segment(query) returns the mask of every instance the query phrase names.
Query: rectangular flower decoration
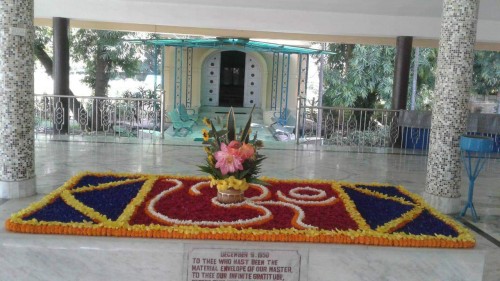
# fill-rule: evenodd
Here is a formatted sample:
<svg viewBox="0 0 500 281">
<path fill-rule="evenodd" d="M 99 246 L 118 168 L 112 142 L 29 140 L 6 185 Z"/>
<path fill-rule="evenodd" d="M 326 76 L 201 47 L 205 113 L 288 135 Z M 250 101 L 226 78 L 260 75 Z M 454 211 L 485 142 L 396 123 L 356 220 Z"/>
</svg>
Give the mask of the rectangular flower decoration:
<svg viewBox="0 0 500 281">
<path fill-rule="evenodd" d="M 415 247 L 434 247 L 469 248 L 475 245 L 474 237 L 468 230 L 430 207 L 418 196 L 407 191 L 403 187 L 377 184 L 358 184 L 321 180 L 283 180 L 263 178 L 267 185 L 252 183 L 246 191 L 244 202 L 223 205 L 217 199 L 217 190 L 210 187 L 210 179 L 206 177 L 104 173 L 83 173 L 74 177 L 46 197 L 13 215 L 5 223 L 7 229 L 16 232 L 30 233 L 170 238 L 295 242 L 334 243 Z"/>
</svg>

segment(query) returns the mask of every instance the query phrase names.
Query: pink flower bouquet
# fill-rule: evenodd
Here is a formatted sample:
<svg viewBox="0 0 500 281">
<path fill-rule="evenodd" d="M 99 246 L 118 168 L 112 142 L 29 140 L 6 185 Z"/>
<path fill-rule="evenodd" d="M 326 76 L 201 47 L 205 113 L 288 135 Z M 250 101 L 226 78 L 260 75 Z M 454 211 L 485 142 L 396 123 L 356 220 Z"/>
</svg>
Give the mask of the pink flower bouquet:
<svg viewBox="0 0 500 281">
<path fill-rule="evenodd" d="M 223 190 L 232 189 L 244 191 L 248 188 L 248 183 L 267 184 L 257 179 L 260 170 L 260 166 L 265 157 L 257 152 L 263 145 L 262 141 L 258 140 L 256 133 L 250 141 L 252 111 L 244 129 L 237 135 L 236 130 L 234 112 L 232 107 L 228 114 L 226 128 L 218 131 L 209 119 L 205 118 L 203 120 L 208 129 L 202 129 L 204 143 L 209 145 L 204 147 L 207 154 L 206 165 L 200 166 L 201 170 L 210 174 L 211 186 L 216 186 L 219 191 Z"/>
</svg>

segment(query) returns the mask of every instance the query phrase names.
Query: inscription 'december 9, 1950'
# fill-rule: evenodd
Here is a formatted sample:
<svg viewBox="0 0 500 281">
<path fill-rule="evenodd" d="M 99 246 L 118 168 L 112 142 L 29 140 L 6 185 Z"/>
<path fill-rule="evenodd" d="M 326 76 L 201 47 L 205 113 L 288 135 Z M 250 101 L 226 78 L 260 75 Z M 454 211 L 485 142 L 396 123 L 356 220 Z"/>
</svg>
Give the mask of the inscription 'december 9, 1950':
<svg viewBox="0 0 500 281">
<path fill-rule="evenodd" d="M 188 253 L 187 281 L 214 281 L 237 280 L 241 281 L 254 280 L 299 281 L 300 271 L 300 256 L 297 251 L 289 250 L 253 250 L 225 249 L 210 249 L 202 248 L 198 249 L 194 248 Z"/>
</svg>

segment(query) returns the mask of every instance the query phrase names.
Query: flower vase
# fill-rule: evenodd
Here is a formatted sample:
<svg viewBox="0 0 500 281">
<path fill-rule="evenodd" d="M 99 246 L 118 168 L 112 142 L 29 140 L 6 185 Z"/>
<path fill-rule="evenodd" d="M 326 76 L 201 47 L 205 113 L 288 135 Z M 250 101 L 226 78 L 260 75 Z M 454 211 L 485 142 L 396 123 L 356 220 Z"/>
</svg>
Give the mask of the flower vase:
<svg viewBox="0 0 500 281">
<path fill-rule="evenodd" d="M 218 190 L 217 196 L 217 200 L 221 203 L 226 204 L 231 204 L 243 202 L 245 199 L 243 190 L 237 190 L 230 187 L 230 188 L 223 190 Z"/>
</svg>

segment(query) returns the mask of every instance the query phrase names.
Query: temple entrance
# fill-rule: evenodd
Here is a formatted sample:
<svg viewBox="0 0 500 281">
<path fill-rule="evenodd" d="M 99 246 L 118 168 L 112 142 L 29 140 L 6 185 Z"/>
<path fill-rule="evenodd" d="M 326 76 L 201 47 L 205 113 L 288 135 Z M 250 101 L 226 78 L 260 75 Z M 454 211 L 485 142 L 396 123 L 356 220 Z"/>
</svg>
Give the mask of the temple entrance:
<svg viewBox="0 0 500 281">
<path fill-rule="evenodd" d="M 216 52 L 206 58 L 202 67 L 202 89 L 201 104 L 206 106 L 237 107 L 251 107 L 255 105 L 260 108 L 260 101 L 262 82 L 262 76 L 260 64 L 254 55 L 239 51 L 223 51 L 221 52 Z"/>
<path fill-rule="evenodd" d="M 220 79 L 219 100 L 219 106 L 243 107 L 244 93 L 244 86 L 245 58 L 246 54 L 243 52 L 235 51 L 225 51 L 221 53 Z"/>
</svg>

